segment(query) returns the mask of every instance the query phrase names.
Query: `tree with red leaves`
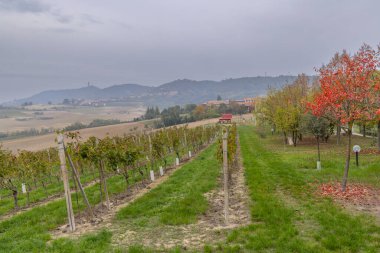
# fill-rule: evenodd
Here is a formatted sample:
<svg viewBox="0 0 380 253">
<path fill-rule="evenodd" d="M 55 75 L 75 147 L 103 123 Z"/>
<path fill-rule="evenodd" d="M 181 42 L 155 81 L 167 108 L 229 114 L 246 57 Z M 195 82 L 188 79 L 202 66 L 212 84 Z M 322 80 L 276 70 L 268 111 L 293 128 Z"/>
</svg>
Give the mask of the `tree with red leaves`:
<svg viewBox="0 0 380 253">
<path fill-rule="evenodd" d="M 352 129 L 355 121 L 372 120 L 376 117 L 376 113 L 379 107 L 377 91 L 380 86 L 380 81 L 376 73 L 376 69 L 380 66 L 379 55 L 379 49 L 377 52 L 365 43 L 353 57 L 343 50 L 343 54 L 336 54 L 327 66 L 324 66 L 318 70 L 320 77 L 320 90 L 314 97 L 313 101 L 308 106 L 312 113 L 319 117 L 326 117 L 335 120 L 336 123 L 341 125 L 347 134 L 348 138 L 345 169 L 342 184 L 342 192 L 346 190 L 347 181 L 350 162 Z"/>
</svg>

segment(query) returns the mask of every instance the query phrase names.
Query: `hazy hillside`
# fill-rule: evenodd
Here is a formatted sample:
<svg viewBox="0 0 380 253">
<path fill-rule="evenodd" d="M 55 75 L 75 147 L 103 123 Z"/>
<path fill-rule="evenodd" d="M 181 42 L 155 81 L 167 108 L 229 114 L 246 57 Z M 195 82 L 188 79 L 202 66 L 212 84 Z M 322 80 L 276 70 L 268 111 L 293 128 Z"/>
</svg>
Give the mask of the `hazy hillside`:
<svg viewBox="0 0 380 253">
<path fill-rule="evenodd" d="M 19 105 L 25 102 L 42 103 L 60 103 L 65 99 L 117 99 L 134 102 L 135 101 L 143 102 L 147 105 L 157 105 L 163 107 L 177 104 L 200 103 L 214 99 L 219 95 L 224 99 L 234 99 L 246 97 L 264 95 L 269 87 L 277 88 L 294 81 L 296 76 L 260 77 L 255 77 L 233 78 L 220 81 L 211 81 L 207 80 L 201 81 L 197 81 L 186 79 L 177 80 L 154 87 L 135 84 L 128 84 L 116 85 L 101 89 L 94 86 L 90 86 L 77 89 L 57 90 L 45 91 L 25 99 L 16 100 L 7 104 Z"/>
</svg>

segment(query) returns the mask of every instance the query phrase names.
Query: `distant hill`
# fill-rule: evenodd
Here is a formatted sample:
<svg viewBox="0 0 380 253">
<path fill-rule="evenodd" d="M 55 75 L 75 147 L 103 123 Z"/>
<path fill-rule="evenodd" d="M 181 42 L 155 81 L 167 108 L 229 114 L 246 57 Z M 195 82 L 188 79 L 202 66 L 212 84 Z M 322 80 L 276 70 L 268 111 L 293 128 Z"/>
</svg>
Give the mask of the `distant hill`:
<svg viewBox="0 0 380 253">
<path fill-rule="evenodd" d="M 13 101 L 5 104 L 10 105 L 20 105 L 26 102 L 31 102 L 41 104 L 47 104 L 48 102 L 57 103 L 61 103 L 65 99 L 78 99 L 93 100 L 100 99 L 104 100 L 111 99 L 134 102 L 142 102 L 147 105 L 165 107 L 175 105 L 181 105 L 191 103 L 201 103 L 210 100 L 215 100 L 218 94 L 224 99 L 234 99 L 257 96 L 266 94 L 268 87 L 277 88 L 281 87 L 287 83 L 293 82 L 298 76 L 289 76 L 263 77 L 259 76 L 255 77 L 232 78 L 219 81 L 208 81 L 210 80 L 199 81 L 184 79 L 177 80 L 154 87 L 135 84 L 128 84 L 114 85 L 103 89 L 93 86 L 89 86 L 77 89 L 55 90 L 44 91 L 30 97 Z"/>
</svg>

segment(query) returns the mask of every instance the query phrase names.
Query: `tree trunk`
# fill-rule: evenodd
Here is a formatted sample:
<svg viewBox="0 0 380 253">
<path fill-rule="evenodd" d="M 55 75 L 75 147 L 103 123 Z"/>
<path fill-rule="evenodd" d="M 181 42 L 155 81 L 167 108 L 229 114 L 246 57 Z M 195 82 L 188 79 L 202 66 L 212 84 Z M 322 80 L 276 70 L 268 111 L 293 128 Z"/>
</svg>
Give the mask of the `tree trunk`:
<svg viewBox="0 0 380 253">
<path fill-rule="evenodd" d="M 14 201 L 14 208 L 17 210 L 19 208 L 18 203 L 18 191 L 16 190 L 12 190 L 13 197 Z"/>
<path fill-rule="evenodd" d="M 30 202 L 30 196 L 31 186 L 28 184 L 26 184 L 27 199 L 27 206 L 29 206 Z"/>
<path fill-rule="evenodd" d="M 110 201 L 108 192 L 107 188 L 106 179 L 104 173 L 104 166 L 103 161 L 99 162 L 101 163 L 101 177 L 105 194 L 106 201 L 106 205 L 108 210 L 110 209 Z"/>
<path fill-rule="evenodd" d="M 129 176 L 128 172 L 125 172 L 124 175 L 125 180 L 126 184 L 126 190 L 128 193 L 129 187 Z"/>
<path fill-rule="evenodd" d="M 378 150 L 380 151 L 380 120 L 378 121 L 377 130 L 377 141 L 378 143 L 377 142 L 378 146 Z"/>
<path fill-rule="evenodd" d="M 100 201 L 102 204 L 103 200 L 103 183 L 101 169 L 101 162 L 99 165 L 99 179 L 100 195 Z"/>
<path fill-rule="evenodd" d="M 49 197 L 49 195 L 44 181 L 42 180 L 41 179 L 41 183 L 43 187 L 46 197 Z"/>
<path fill-rule="evenodd" d="M 317 142 L 318 156 L 318 161 L 320 161 L 320 146 L 319 135 L 317 138 Z"/>
<path fill-rule="evenodd" d="M 284 138 L 284 144 L 286 145 L 288 143 L 287 140 L 287 136 L 285 131 L 283 132 Z"/>
<path fill-rule="evenodd" d="M 364 122 L 363 127 L 363 137 L 366 137 L 366 125 Z"/>
<path fill-rule="evenodd" d="M 341 142 L 341 127 L 339 123 L 337 126 L 337 131 L 336 129 L 337 133 L 337 144 L 340 144 Z"/>
<path fill-rule="evenodd" d="M 345 192 L 346 190 L 347 181 L 349 169 L 350 162 L 351 150 L 351 146 L 352 128 L 353 124 L 351 123 L 349 123 L 348 128 L 347 135 L 348 133 L 348 141 L 346 153 L 346 163 L 345 167 L 344 176 L 342 182 L 342 191 Z"/>
<path fill-rule="evenodd" d="M 77 207 L 79 211 L 79 217 L 81 214 L 80 215 L 79 201 L 78 194 L 77 183 L 75 179 L 75 177 L 74 173 L 70 173 L 72 174 L 73 185 L 74 183 L 75 195 L 76 199 Z"/>
</svg>

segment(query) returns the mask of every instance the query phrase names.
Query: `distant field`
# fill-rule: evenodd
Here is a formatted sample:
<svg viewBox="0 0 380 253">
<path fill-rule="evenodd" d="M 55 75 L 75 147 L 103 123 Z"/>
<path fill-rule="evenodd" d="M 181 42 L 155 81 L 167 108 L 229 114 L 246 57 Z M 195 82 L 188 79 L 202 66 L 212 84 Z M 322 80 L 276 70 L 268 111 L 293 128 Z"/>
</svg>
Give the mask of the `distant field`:
<svg viewBox="0 0 380 253">
<path fill-rule="evenodd" d="M 121 121 L 127 121 L 140 116 L 145 112 L 145 108 L 142 104 L 132 103 L 130 105 L 120 106 L 88 107 L 83 106 L 79 107 L 67 106 L 47 106 L 35 105 L 26 107 L 25 109 L 4 109 L 0 108 L 0 132 L 5 132 L 3 133 L 27 130 L 32 128 L 39 129 L 45 128 L 47 129 L 52 128 L 56 129 L 63 128 L 73 123 L 78 122 L 87 124 L 96 119 L 117 119 Z"/>
<path fill-rule="evenodd" d="M 95 136 L 99 138 L 105 137 L 108 133 L 111 137 L 112 136 L 128 134 L 135 132 L 143 131 L 145 129 L 145 125 L 151 121 L 143 121 L 139 122 L 133 122 L 101 127 L 83 129 L 79 131 L 83 139 L 87 139 L 91 136 Z M 49 135 L 38 136 L 19 139 L 7 141 L 2 142 L 3 147 L 12 150 L 13 152 L 17 152 L 17 150 L 22 149 L 33 151 L 39 150 L 54 146 L 56 145 L 55 140 L 57 134 L 47 134 Z M 214 119 L 210 119 L 189 123 L 189 127 L 194 127 L 207 124 L 215 123 L 219 120 L 216 118 Z M 244 119 L 249 119 L 253 116 L 250 114 L 243 115 Z"/>
<path fill-rule="evenodd" d="M 138 122 L 133 122 L 101 127 L 83 129 L 79 131 L 81 135 L 84 140 L 91 136 L 95 136 L 99 138 L 105 137 L 108 133 L 111 137 L 112 136 L 128 134 L 135 132 L 143 131 L 145 129 L 145 125 L 150 123 L 152 121 L 142 121 Z M 54 146 L 56 145 L 55 140 L 57 134 L 47 134 L 49 135 L 38 136 L 6 141 L 2 142 L 3 147 L 11 150 L 16 153 L 18 149 L 23 149 L 33 151 L 39 150 Z M 214 119 L 210 119 L 189 123 L 189 127 L 194 127 L 207 124 L 215 123 L 219 120 L 216 118 Z M 251 114 L 242 115 L 245 119 L 249 119 L 253 116 Z"/>
</svg>

